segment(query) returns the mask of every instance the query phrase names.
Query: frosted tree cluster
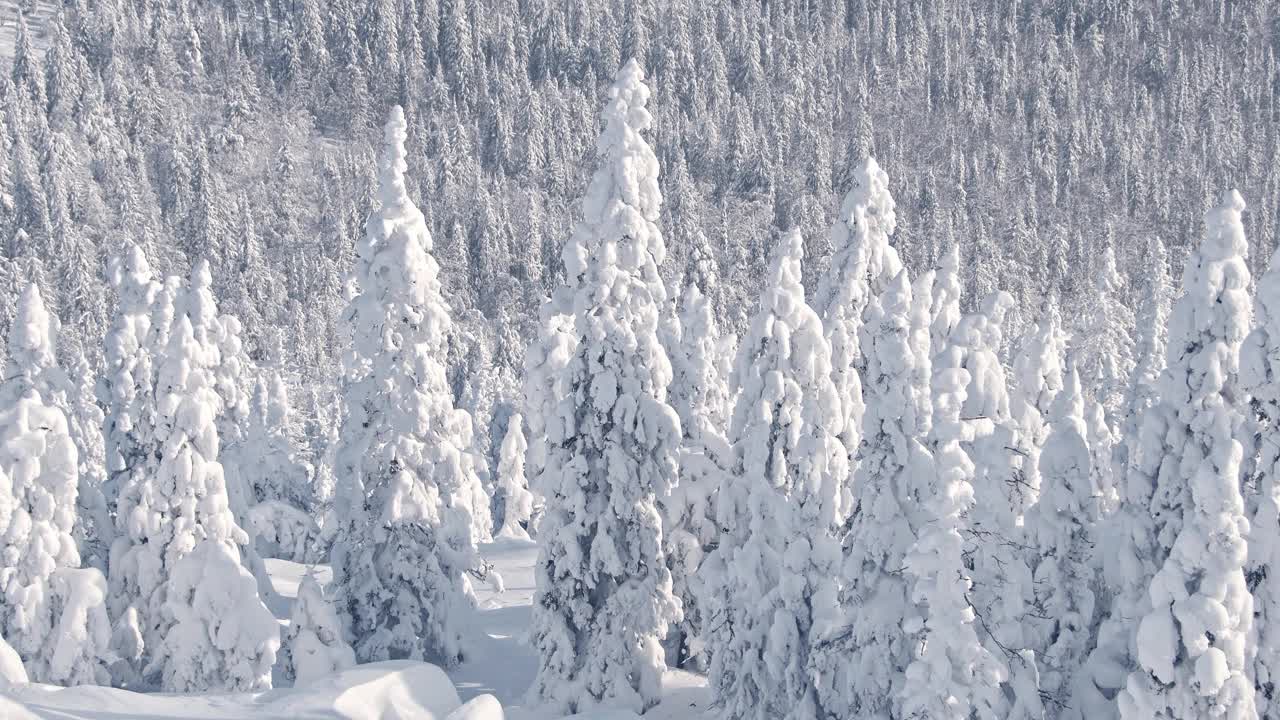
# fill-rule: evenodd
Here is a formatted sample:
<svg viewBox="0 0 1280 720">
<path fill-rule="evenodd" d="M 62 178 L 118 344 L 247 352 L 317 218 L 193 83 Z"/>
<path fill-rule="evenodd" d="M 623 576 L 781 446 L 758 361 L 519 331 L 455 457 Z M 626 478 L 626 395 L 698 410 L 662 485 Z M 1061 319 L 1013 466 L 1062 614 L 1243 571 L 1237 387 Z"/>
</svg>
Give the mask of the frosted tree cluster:
<svg viewBox="0 0 1280 720">
<path fill-rule="evenodd" d="M 819 617 L 817 597 L 833 601 L 841 556 L 834 534 L 839 487 L 848 474 L 846 452 L 839 438 L 845 416 L 832 374 L 830 351 L 817 313 L 804 301 L 801 270 L 803 247 L 799 232 L 784 233 L 774 253 L 771 271 L 749 331 L 740 345 L 731 380 L 739 390 L 728 431 L 733 451 L 733 470 L 721 483 L 717 504 L 718 546 L 702 569 L 711 592 L 702 612 L 716 618 L 706 638 L 711 658 L 709 678 L 718 702 L 728 716 L 748 718 L 801 718 L 819 715 L 819 697 L 808 667 Z"/>
</svg>

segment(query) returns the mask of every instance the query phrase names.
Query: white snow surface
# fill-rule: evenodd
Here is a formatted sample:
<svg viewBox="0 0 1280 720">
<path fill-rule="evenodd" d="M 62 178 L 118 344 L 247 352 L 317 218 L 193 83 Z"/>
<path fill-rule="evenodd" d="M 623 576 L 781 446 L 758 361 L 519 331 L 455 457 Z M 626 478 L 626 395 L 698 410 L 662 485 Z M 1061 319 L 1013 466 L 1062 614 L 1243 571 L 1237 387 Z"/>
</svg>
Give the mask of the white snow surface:
<svg viewBox="0 0 1280 720">
<path fill-rule="evenodd" d="M 463 663 L 446 671 L 426 663 L 391 661 L 361 665 L 296 686 L 258 692 L 191 694 L 136 693 L 99 686 L 58 687 L 38 684 L 16 685 L 0 691 L 0 718 L 11 720 L 558 720 L 562 717 L 522 706 L 523 696 L 536 671 L 536 651 L 525 644 L 533 593 L 533 566 L 538 549 L 533 542 L 504 538 L 479 548 L 505 578 L 506 587 L 502 593 L 478 587 L 480 636 L 472 638 L 476 652 Z M 711 703 L 704 679 L 683 671 L 669 671 L 664 678 L 663 702 L 645 713 L 646 720 L 683 720 L 701 717 Z M 265 564 L 278 595 L 291 603 L 309 569 L 308 565 L 269 558 Z M 638 720 L 630 711 L 604 709 L 570 716 L 563 720 Z M 311 566 L 320 585 L 332 581 L 327 565 Z M 291 607 L 273 608 L 282 625 L 287 625 Z"/>
</svg>

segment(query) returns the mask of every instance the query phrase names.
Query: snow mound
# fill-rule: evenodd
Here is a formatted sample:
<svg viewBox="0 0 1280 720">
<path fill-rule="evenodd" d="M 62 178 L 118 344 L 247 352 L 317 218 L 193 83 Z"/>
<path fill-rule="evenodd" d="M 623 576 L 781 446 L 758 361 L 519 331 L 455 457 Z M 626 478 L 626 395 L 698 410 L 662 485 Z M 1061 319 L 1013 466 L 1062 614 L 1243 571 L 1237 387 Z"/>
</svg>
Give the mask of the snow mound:
<svg viewBox="0 0 1280 720">
<path fill-rule="evenodd" d="M 451 713 L 443 720 L 505 720 L 505 715 L 501 704 L 494 696 L 485 694 L 474 698 Z"/>
<path fill-rule="evenodd" d="M 271 716 L 313 716 L 325 711 L 333 711 L 339 717 L 351 720 L 488 720 L 502 717 L 500 706 L 497 715 L 476 713 L 453 714 L 463 706 L 452 683 L 440 668 L 431 664 L 403 660 L 365 664 L 300 685 L 286 697 L 268 706 Z"/>
<path fill-rule="evenodd" d="M 0 716 L 6 720 L 39 720 L 39 718 L 28 710 L 21 704 L 0 695 Z"/>
<path fill-rule="evenodd" d="M 22 661 L 17 652 L 0 635 L 0 691 L 13 685 L 24 684 L 30 681 Z M 8 717 L 7 713 L 4 717 Z"/>
<path fill-rule="evenodd" d="M 140 694 L 112 688 L 89 686 L 66 688 L 35 684 L 11 688 L 0 696 L 0 717 L 4 720 L 30 720 L 36 718 L 64 720 L 118 720 L 122 719 L 209 720 L 424 720 L 506 720 L 502 705 L 491 695 L 479 695 L 463 705 L 449 677 L 435 665 L 411 661 L 392 661 L 363 665 L 287 689 L 250 693 L 220 694 Z M 592 716 L 592 720 L 624 720 L 632 716 L 624 715 L 617 718 Z"/>
</svg>

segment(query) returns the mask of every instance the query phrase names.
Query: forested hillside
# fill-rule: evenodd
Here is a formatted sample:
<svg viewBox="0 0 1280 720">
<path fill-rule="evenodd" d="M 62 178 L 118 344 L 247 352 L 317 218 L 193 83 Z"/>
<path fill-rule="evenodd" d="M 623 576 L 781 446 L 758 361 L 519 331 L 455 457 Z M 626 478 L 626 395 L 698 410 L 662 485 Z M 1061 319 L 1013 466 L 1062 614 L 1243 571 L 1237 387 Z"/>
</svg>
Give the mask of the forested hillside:
<svg viewBox="0 0 1280 720">
<path fill-rule="evenodd" d="M 1276 15 L 1268 2 L 1001 2 L 988 4 L 887 2 L 593 3 L 308 0 L 301 2 L 85 2 L 73 2 L 37 32 L 19 25 L 5 97 L 4 272 L 11 286 L 45 275 L 52 305 L 78 347 L 98 348 L 113 302 L 104 264 L 127 238 L 138 242 L 161 273 L 185 273 L 193 259 L 208 259 L 222 305 L 242 319 L 249 356 L 302 375 L 295 388 L 330 380 L 343 343 L 336 326 L 373 180 L 373 147 L 388 106 L 404 105 L 409 129 L 408 192 L 424 206 L 456 323 L 449 364 L 455 395 L 475 410 L 510 402 L 525 342 L 535 336 L 533 307 L 557 280 L 559 249 L 571 229 L 596 135 L 598 102 L 624 57 L 638 57 L 655 94 L 653 138 L 666 203 L 661 221 L 671 256 L 661 269 L 668 283 L 706 272 L 724 279 L 710 299 L 721 319 L 740 332 L 774 237 L 789 227 L 801 228 L 810 260 L 820 269 L 831 251 L 827 232 L 857 161 L 871 151 L 890 172 L 893 193 L 903 208 L 896 239 L 908 267 L 925 269 L 953 244 L 960 247 L 967 302 L 1001 286 L 1026 309 L 1054 296 L 1071 326 L 1087 322 L 1107 291 L 1132 308 L 1150 270 L 1146 242 L 1159 236 L 1179 259 L 1219 186 L 1236 186 L 1250 203 L 1245 219 L 1254 264 L 1264 260 L 1277 236 L 1277 126 Z M 1120 277 L 1115 287 L 1092 287 L 1104 249 L 1114 248 Z M 465 386 L 477 373 L 496 378 L 484 392 Z M 12 317 L 17 290 L 5 293 L 4 322 Z M 1019 310 L 1011 337 L 1034 318 Z"/>
</svg>

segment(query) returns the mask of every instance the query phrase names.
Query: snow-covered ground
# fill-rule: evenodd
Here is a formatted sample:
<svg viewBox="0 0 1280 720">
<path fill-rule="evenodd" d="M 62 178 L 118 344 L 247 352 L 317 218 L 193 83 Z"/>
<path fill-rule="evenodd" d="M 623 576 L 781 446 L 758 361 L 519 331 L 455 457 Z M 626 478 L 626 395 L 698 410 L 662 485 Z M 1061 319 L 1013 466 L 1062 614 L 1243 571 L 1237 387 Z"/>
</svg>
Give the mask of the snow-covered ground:
<svg viewBox="0 0 1280 720">
<path fill-rule="evenodd" d="M 12 688 L 6 693 L 35 718 L 48 720 L 239 720 L 248 718 L 302 720 L 344 718 L 363 720 L 549 720 L 522 706 L 523 696 L 535 673 L 536 657 L 524 642 L 534 589 L 533 566 L 538 551 L 532 542 L 502 539 L 481 548 L 486 558 L 496 564 L 506 586 L 501 594 L 486 586 L 476 587 L 479 600 L 479 631 L 472 641 L 473 651 L 464 663 L 443 673 L 433 666 L 404 662 L 369 664 L 295 688 L 280 688 L 260 693 L 187 695 L 139 694 L 111 688 L 86 686 L 70 688 L 34 685 Z M 665 701 L 644 716 L 658 720 L 695 719 L 703 714 L 709 698 L 704 678 L 674 670 L 665 677 Z M 269 558 L 266 562 L 280 600 L 270 609 L 286 624 L 290 603 L 308 569 L 306 565 Z M 627 720 L 636 717 L 624 711 L 573 716 L 575 720 Z M 0 716 L 7 720 L 28 720 L 19 708 L 5 705 L 4 693 L 0 693 Z M 313 568 L 318 581 L 323 584 L 333 577 L 327 566 Z"/>
</svg>

